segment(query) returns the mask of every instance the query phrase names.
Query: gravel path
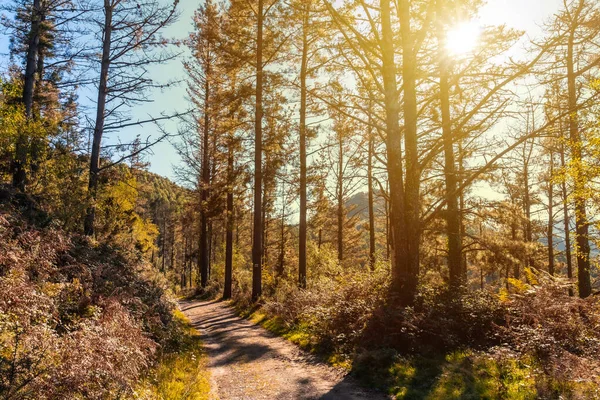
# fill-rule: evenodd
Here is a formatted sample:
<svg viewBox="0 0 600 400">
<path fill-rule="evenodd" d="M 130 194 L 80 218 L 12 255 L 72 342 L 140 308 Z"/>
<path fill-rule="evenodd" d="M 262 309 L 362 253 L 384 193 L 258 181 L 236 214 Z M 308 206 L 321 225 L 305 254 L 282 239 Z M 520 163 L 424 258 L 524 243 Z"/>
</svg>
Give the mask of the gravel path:
<svg viewBox="0 0 600 400">
<path fill-rule="evenodd" d="M 366 399 L 381 400 L 389 398 L 380 394 L 369 392 L 357 386 L 350 377 L 346 376 L 338 370 L 324 364 L 286 340 L 275 336 L 261 327 L 239 317 L 223 302 L 215 301 L 180 302 L 180 307 L 200 332 L 209 358 L 208 366 L 211 374 L 211 390 L 212 398 L 221 400 L 248 399 L 294 400 L 299 399 L 344 399 L 353 400 Z"/>
</svg>

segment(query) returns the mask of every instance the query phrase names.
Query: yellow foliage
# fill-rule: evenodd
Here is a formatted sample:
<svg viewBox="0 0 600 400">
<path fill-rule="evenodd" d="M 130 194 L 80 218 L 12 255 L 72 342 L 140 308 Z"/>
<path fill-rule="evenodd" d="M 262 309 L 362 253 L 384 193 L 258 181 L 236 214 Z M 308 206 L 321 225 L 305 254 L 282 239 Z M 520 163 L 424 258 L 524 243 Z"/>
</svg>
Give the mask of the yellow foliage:
<svg viewBox="0 0 600 400">
<path fill-rule="evenodd" d="M 514 290 L 514 292 L 519 293 L 523 293 L 527 291 L 530 287 L 529 285 L 522 281 L 518 279 L 512 278 L 508 278 L 508 282 Z"/>
<path fill-rule="evenodd" d="M 509 300 L 510 296 L 510 295 L 509 291 L 505 288 L 500 288 L 498 296 L 500 301 L 505 302 Z"/>
<path fill-rule="evenodd" d="M 539 283 L 539 281 L 536 275 L 533 271 L 532 269 L 527 267 L 528 268 L 524 268 L 524 271 L 527 281 L 531 285 L 538 285 Z"/>
<path fill-rule="evenodd" d="M 132 234 L 135 241 L 138 245 L 141 251 L 145 253 L 149 251 L 155 247 L 155 241 L 159 234 L 159 230 L 157 226 L 149 220 L 141 217 L 136 214 L 134 220 L 132 230 Z"/>
</svg>

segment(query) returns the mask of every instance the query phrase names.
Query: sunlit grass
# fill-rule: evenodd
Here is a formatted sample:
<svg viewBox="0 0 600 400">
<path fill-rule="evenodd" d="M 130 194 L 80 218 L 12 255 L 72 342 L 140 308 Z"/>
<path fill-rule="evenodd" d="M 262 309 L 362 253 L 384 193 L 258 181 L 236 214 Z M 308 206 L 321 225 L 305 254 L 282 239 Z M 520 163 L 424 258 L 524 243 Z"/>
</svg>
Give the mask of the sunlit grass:
<svg viewBox="0 0 600 400">
<path fill-rule="evenodd" d="M 398 357 L 386 371 L 381 371 L 383 381 L 387 379 L 387 386 L 390 393 L 397 399 L 420 399 L 435 400 L 458 399 L 499 399 L 524 400 L 537 398 L 536 383 L 534 376 L 534 369 L 528 364 L 516 359 L 499 360 L 488 357 L 483 354 L 475 354 L 469 351 L 457 351 L 448 354 L 444 357 L 414 357 L 408 358 Z"/>
<path fill-rule="evenodd" d="M 251 314 L 249 318 L 252 322 L 260 325 L 267 330 L 277 335 L 282 337 L 295 344 L 304 350 L 311 352 L 315 352 L 314 343 L 310 334 L 300 327 L 288 328 L 280 317 L 270 317 L 258 311 Z"/>
<path fill-rule="evenodd" d="M 174 316 L 178 327 L 177 331 L 179 335 L 174 342 L 173 348 L 167 350 L 162 354 L 156 367 L 152 369 L 146 378 L 141 384 L 136 398 L 143 399 L 178 400 L 202 400 L 209 399 L 210 386 L 208 369 L 206 369 L 207 357 L 202 347 L 198 332 L 192 327 L 183 313 L 176 311 Z"/>
<path fill-rule="evenodd" d="M 440 357 L 420 357 L 409 358 L 399 357 L 392 349 L 384 349 L 371 352 L 354 359 L 346 355 L 333 353 L 320 354 L 326 362 L 333 366 L 346 369 L 366 385 L 386 390 L 397 399 L 420 399 L 435 400 L 458 399 L 496 399 L 525 400 L 537 398 L 534 370 L 529 359 L 525 360 L 508 359 L 500 361 L 482 354 L 475 354 L 469 351 L 456 351 Z M 308 332 L 300 327 L 288 328 L 280 317 L 269 317 L 257 310 L 248 317 L 251 321 L 284 338 L 304 349 L 313 353 L 318 352 L 318 345 Z"/>
</svg>

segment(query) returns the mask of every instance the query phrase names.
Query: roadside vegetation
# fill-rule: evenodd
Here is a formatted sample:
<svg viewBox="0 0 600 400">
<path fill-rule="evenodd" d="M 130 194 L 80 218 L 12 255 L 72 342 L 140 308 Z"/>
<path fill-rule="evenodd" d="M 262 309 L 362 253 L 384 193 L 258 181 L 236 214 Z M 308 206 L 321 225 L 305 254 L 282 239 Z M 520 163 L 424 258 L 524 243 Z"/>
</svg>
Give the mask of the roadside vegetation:
<svg viewBox="0 0 600 400">
<path fill-rule="evenodd" d="M 257 304 L 250 301 L 250 292 L 235 292 L 233 306 L 243 316 L 312 353 L 334 366 L 345 369 L 365 385 L 390 393 L 399 399 L 531 399 L 545 398 L 592 399 L 600 398 L 599 362 L 600 338 L 600 298 L 594 297 L 584 300 L 567 295 L 567 283 L 542 272 L 527 271 L 529 284 L 514 280 L 509 292 L 503 292 L 499 295 L 483 291 L 467 292 L 457 299 L 441 287 L 420 292 L 417 303 L 411 309 L 390 307 L 386 283 L 388 272 L 382 268 L 374 272 L 338 273 L 335 279 L 324 279 L 304 290 L 280 282 L 277 296 L 265 297 Z"/>
<path fill-rule="evenodd" d="M 202 343 L 199 337 L 199 333 L 191 326 L 189 321 L 182 312 L 175 310 L 174 315 L 174 322 L 176 326 L 177 334 L 166 345 L 158 357 L 157 364 L 147 372 L 142 382 L 135 391 L 135 399 L 187 400 L 204 400 L 209 399 L 210 387 L 210 377 L 206 367 L 207 357 L 202 347 Z"/>
<path fill-rule="evenodd" d="M 8 189 L 0 189 L 0 396 L 4 399 L 55 399 L 60 398 L 83 399 L 117 398 L 126 399 L 207 399 L 209 387 L 202 345 L 196 332 L 176 308 L 175 297 L 168 288 L 168 281 L 144 260 L 136 246 L 125 247 L 112 243 L 100 243 L 80 235 L 67 233 L 30 197 L 20 195 Z"/>
</svg>

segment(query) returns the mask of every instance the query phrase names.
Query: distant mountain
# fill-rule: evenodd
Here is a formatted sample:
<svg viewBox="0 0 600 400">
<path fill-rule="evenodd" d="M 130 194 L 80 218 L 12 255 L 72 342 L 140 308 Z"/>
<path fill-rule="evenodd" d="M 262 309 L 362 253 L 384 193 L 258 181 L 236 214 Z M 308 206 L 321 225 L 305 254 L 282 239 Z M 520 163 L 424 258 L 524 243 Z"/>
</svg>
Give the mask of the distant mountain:
<svg viewBox="0 0 600 400">
<path fill-rule="evenodd" d="M 353 217 L 358 214 L 361 220 L 368 220 L 368 192 L 358 192 L 351 196 L 345 203 L 348 210 L 348 217 Z M 382 196 L 375 195 L 374 203 L 375 213 L 377 214 L 384 213 L 385 202 Z"/>
<path fill-rule="evenodd" d="M 135 174 L 138 184 L 138 190 L 140 197 L 144 199 L 146 203 L 152 206 L 164 205 L 171 209 L 180 207 L 190 198 L 192 191 L 177 184 L 167 178 L 148 171 L 140 170 L 135 170 Z"/>
</svg>

